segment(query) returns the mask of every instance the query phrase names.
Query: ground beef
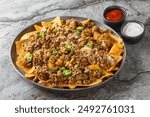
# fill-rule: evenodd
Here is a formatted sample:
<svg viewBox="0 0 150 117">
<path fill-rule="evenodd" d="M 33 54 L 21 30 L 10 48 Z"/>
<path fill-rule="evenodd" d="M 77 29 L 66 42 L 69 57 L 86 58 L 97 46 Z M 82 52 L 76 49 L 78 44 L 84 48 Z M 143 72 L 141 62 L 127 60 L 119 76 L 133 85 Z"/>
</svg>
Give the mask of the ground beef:
<svg viewBox="0 0 150 117">
<path fill-rule="evenodd" d="M 104 74 L 101 74 L 98 70 L 94 70 L 88 69 L 88 66 L 93 65 L 91 64 L 97 65 L 101 68 L 105 68 L 109 66 L 113 62 L 113 58 L 108 57 L 107 55 L 110 50 L 112 46 L 112 44 L 107 41 L 102 41 L 100 36 L 98 40 L 93 39 L 93 34 L 95 31 L 101 34 L 106 33 L 111 31 L 107 30 L 103 30 L 101 29 L 92 22 L 90 21 L 87 23 L 83 23 L 79 21 L 73 19 L 69 19 L 63 22 L 65 22 L 66 23 L 61 26 L 56 26 L 52 28 L 45 28 L 43 32 L 43 36 L 40 35 L 41 32 L 39 32 L 34 35 L 30 36 L 30 39 L 26 40 L 24 47 L 27 49 L 24 51 L 30 52 L 33 56 L 33 60 L 29 63 L 25 63 L 25 67 L 30 67 L 35 66 L 35 77 L 33 81 L 35 82 L 39 82 L 40 84 L 48 86 L 48 84 L 52 85 L 54 87 L 62 87 L 62 85 L 74 84 L 87 85 L 93 82 L 98 78 L 102 76 Z M 40 80 L 43 80 L 47 82 L 48 83 L 46 83 Z M 66 74 L 64 73 L 67 72 Z M 70 75 L 65 75 L 68 74 Z"/>
</svg>

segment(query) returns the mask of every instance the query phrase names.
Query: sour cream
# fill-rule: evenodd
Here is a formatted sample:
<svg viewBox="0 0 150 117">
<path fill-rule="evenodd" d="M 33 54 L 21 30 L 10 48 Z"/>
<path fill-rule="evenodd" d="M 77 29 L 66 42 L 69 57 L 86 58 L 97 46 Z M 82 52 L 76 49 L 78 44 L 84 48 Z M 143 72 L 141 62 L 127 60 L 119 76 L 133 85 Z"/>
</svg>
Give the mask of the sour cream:
<svg viewBox="0 0 150 117">
<path fill-rule="evenodd" d="M 143 33 L 144 29 L 141 25 L 135 22 L 130 22 L 128 23 L 124 26 L 123 31 L 125 34 L 126 35 L 131 37 L 135 37 Z"/>
</svg>

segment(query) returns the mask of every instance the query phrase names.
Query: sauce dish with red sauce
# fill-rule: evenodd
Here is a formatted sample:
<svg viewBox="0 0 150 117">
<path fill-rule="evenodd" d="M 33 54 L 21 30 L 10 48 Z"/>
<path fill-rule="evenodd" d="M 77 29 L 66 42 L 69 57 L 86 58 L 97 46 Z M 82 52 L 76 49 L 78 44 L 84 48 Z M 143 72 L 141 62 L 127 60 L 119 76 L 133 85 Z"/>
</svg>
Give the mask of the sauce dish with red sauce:
<svg viewBox="0 0 150 117">
<path fill-rule="evenodd" d="M 115 28 L 120 28 L 124 22 L 126 18 L 126 11 L 123 7 L 119 6 L 111 6 L 107 7 L 104 11 L 103 16 L 104 23 L 111 27 L 112 28 L 117 29 Z"/>
</svg>

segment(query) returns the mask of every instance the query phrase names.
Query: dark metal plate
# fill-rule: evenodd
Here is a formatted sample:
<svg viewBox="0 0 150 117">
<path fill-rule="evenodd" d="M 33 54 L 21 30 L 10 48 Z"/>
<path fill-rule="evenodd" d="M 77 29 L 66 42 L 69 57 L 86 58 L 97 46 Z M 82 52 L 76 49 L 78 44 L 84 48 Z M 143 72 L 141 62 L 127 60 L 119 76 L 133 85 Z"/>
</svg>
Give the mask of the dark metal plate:
<svg viewBox="0 0 150 117">
<path fill-rule="evenodd" d="M 119 70 L 114 74 L 111 78 L 107 79 L 101 83 L 98 84 L 94 86 L 84 87 L 78 87 L 74 89 L 64 88 L 50 88 L 43 86 L 28 79 L 24 77 L 24 73 L 21 69 L 16 66 L 16 58 L 17 60 L 16 47 L 15 42 L 21 38 L 25 33 L 35 30 L 33 25 L 31 25 L 29 26 L 19 33 L 19 34 L 14 40 L 11 46 L 10 55 L 11 60 L 12 64 L 15 69 L 22 77 L 23 78 L 32 83 L 40 87 L 44 88 L 48 90 L 54 91 L 58 91 L 65 92 L 65 91 L 69 92 L 78 91 L 90 89 L 97 87 L 99 87 L 105 84 L 116 76 L 119 72 L 123 66 L 124 62 L 125 62 L 126 54 L 126 49 L 124 44 L 124 49 L 123 58 L 121 62 Z M 93 20 L 96 24 L 96 25 L 101 27 L 102 28 L 106 29 L 107 28 L 111 29 L 114 34 L 118 36 L 119 36 L 115 31 L 106 25 L 104 24 Z M 80 20 L 86 20 L 87 18 L 80 17 L 68 16 L 61 16 L 61 19 L 65 19 L 64 20 L 72 18 Z M 56 17 L 54 17 L 47 19 L 41 21 L 49 21 L 55 18 Z M 38 22 L 34 24 L 39 24 L 39 22 Z"/>
</svg>

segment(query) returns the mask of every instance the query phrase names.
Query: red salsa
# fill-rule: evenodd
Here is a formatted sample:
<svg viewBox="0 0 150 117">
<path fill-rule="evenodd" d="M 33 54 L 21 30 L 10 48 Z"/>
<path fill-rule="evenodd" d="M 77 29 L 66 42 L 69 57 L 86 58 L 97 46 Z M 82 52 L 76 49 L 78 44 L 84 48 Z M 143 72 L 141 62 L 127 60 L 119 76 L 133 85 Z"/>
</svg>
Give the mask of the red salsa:
<svg viewBox="0 0 150 117">
<path fill-rule="evenodd" d="M 117 9 L 113 9 L 109 11 L 108 11 L 105 16 L 107 20 L 112 21 L 117 21 L 121 20 L 124 16 L 123 12 L 121 11 L 123 10 Z"/>
</svg>

